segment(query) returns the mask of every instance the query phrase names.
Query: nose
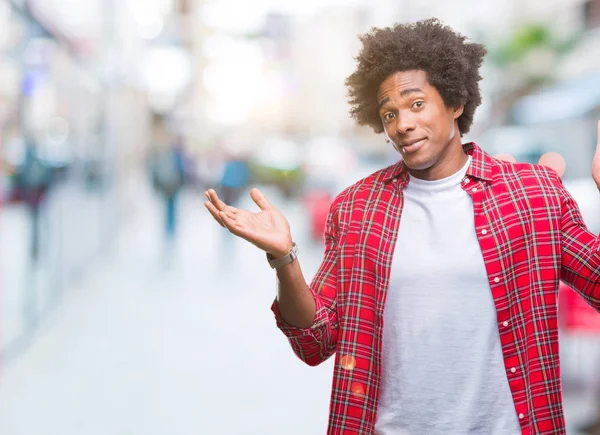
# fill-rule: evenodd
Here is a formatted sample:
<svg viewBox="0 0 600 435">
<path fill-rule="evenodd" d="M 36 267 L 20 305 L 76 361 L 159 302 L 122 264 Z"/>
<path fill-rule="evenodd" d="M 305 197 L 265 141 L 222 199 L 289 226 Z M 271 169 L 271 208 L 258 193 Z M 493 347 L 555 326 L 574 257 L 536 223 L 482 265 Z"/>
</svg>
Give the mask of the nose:
<svg viewBox="0 0 600 435">
<path fill-rule="evenodd" d="M 404 135 L 411 131 L 415 130 L 416 126 L 413 117 L 409 115 L 405 115 L 401 116 L 398 116 L 398 120 L 396 126 L 396 135 Z"/>
</svg>

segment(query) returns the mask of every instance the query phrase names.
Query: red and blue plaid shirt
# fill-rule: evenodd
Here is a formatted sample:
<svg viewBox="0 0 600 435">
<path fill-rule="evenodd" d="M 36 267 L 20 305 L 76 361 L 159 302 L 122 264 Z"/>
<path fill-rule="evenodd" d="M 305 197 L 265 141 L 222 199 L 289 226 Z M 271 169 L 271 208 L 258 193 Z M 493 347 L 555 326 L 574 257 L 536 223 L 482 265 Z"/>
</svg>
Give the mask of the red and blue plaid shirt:
<svg viewBox="0 0 600 435">
<path fill-rule="evenodd" d="M 576 290 L 595 310 L 600 311 L 600 239 L 587 230 L 576 204 L 554 171 L 536 165 L 500 162 L 485 153 L 471 142 L 463 147 L 473 160 L 461 185 L 473 199 L 475 228 L 482 252 L 497 313 L 497 321 L 507 377 L 523 434 L 566 434 L 562 402 L 559 356 L 557 306 L 559 280 L 563 280 Z M 403 190 L 409 180 L 405 164 L 401 161 L 358 182 L 341 193 L 332 204 L 325 231 L 325 257 L 310 286 L 314 296 L 317 310 L 313 326 L 306 329 L 291 327 L 281 318 L 276 302 L 272 307 L 279 327 L 288 338 L 295 353 L 309 365 L 318 365 L 336 352 L 328 429 L 328 434 L 373 434 L 381 379 L 381 360 L 384 305 L 403 206 Z"/>
</svg>

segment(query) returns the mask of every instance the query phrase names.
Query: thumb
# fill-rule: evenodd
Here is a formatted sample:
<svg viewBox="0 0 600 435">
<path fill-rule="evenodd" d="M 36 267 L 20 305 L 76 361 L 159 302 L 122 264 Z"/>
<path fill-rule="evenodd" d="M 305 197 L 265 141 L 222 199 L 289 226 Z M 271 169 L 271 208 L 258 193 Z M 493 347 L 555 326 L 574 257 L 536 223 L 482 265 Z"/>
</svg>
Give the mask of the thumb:
<svg viewBox="0 0 600 435">
<path fill-rule="evenodd" d="M 257 188 L 253 188 L 250 192 L 250 195 L 252 199 L 262 211 L 266 211 L 271 210 L 274 208 L 262 193 Z"/>
<path fill-rule="evenodd" d="M 598 121 L 598 140 L 597 144 L 592 163 L 592 175 L 595 182 L 600 191 L 600 121 Z"/>
<path fill-rule="evenodd" d="M 597 144 L 594 157 L 600 159 L 600 121 L 598 121 L 597 128 Z"/>
<path fill-rule="evenodd" d="M 562 177 L 564 173 L 566 168 L 566 164 L 564 158 L 559 154 L 555 152 L 548 152 L 541 156 L 538 163 L 541 165 L 546 166 L 552 169 L 561 177 Z"/>
</svg>

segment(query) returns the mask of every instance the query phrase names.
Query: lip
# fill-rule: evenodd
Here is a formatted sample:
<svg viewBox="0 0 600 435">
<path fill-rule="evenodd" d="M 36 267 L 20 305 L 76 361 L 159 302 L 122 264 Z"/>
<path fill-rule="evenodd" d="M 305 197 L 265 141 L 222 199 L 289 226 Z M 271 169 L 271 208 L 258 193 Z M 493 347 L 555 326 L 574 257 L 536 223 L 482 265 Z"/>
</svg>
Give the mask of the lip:
<svg viewBox="0 0 600 435">
<path fill-rule="evenodd" d="M 416 151 L 424 142 L 426 138 L 420 138 L 422 139 L 417 139 L 409 141 L 404 142 L 400 144 L 400 149 L 401 149 L 403 153 L 408 153 Z"/>
</svg>

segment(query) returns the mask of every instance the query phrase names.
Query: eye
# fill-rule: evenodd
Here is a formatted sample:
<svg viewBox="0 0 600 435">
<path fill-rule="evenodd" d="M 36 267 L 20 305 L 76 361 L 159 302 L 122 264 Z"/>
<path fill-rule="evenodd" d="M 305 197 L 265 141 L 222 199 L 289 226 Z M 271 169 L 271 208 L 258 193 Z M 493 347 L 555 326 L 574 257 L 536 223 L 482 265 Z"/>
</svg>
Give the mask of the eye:
<svg viewBox="0 0 600 435">
<path fill-rule="evenodd" d="M 418 109 L 423 107 L 424 105 L 424 101 L 420 100 L 413 103 L 413 108 L 417 108 Z"/>
<path fill-rule="evenodd" d="M 394 119 L 395 116 L 394 113 L 389 112 L 385 114 L 384 113 L 383 119 L 385 122 L 389 122 Z"/>
</svg>

